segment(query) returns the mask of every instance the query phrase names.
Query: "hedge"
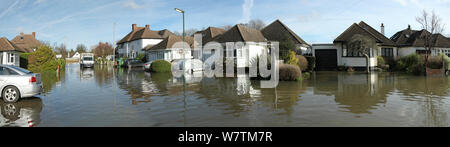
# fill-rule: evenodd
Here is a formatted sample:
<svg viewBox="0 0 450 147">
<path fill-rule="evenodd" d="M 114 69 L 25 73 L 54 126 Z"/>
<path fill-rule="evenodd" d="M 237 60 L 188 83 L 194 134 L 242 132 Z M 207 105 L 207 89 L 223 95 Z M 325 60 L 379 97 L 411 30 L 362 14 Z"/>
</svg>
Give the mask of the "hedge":
<svg viewBox="0 0 450 147">
<path fill-rule="evenodd" d="M 167 72 L 171 72 L 171 63 L 167 61 L 163 60 L 155 60 L 157 61 L 153 61 L 150 68 L 152 72 L 161 73 Z"/>
<path fill-rule="evenodd" d="M 306 60 L 307 58 L 308 64 L 308 71 L 314 71 L 316 66 L 315 67 L 316 61 L 315 63 L 316 59 L 314 56 L 305 56 Z"/>
<path fill-rule="evenodd" d="M 279 77 L 281 81 L 296 81 L 300 78 L 302 78 L 302 76 L 301 71 L 299 67 L 295 65 L 285 64 L 281 64 L 279 67 Z"/>
</svg>

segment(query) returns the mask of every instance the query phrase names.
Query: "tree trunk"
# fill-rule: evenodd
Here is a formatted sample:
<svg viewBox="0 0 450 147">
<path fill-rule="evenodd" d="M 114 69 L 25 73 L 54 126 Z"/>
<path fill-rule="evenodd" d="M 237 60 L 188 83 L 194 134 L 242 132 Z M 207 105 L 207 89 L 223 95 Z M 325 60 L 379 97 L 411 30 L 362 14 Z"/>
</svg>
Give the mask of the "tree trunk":
<svg viewBox="0 0 450 147">
<path fill-rule="evenodd" d="M 366 73 L 370 73 L 370 64 L 369 63 L 370 57 L 366 54 L 363 55 L 366 57 L 366 65 L 367 69 L 366 67 Z"/>
</svg>

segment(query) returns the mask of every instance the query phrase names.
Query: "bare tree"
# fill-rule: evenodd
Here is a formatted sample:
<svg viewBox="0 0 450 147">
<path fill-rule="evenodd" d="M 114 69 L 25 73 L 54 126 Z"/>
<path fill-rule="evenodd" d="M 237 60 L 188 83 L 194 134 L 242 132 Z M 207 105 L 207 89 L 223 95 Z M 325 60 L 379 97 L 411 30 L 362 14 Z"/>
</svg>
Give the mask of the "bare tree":
<svg viewBox="0 0 450 147">
<path fill-rule="evenodd" d="M 263 29 L 266 25 L 262 20 L 258 19 L 252 19 L 254 20 L 250 20 L 247 24 L 244 24 L 249 27 L 254 29 L 259 30 Z"/>
<path fill-rule="evenodd" d="M 422 26 L 422 29 L 427 31 L 430 33 L 425 33 L 425 35 L 421 36 L 424 41 L 424 48 L 426 49 L 425 60 L 425 64 L 428 68 L 429 53 L 434 49 L 437 35 L 435 34 L 439 34 L 443 32 L 445 24 L 443 24 L 442 20 L 433 10 L 431 15 L 425 10 L 423 10 L 422 15 L 423 16 L 416 17 L 416 21 Z"/>
<path fill-rule="evenodd" d="M 374 48 L 375 44 L 376 44 L 374 40 L 370 38 L 363 35 L 357 34 L 353 36 L 347 44 L 349 50 L 352 50 L 353 52 L 357 51 L 355 52 L 362 54 L 366 59 L 366 72 L 369 73 L 370 71 L 370 62 L 369 64 L 370 56 L 370 51 Z"/>
<path fill-rule="evenodd" d="M 221 27 L 223 29 L 227 31 L 231 29 L 233 26 L 229 25 L 225 25 Z"/>
</svg>

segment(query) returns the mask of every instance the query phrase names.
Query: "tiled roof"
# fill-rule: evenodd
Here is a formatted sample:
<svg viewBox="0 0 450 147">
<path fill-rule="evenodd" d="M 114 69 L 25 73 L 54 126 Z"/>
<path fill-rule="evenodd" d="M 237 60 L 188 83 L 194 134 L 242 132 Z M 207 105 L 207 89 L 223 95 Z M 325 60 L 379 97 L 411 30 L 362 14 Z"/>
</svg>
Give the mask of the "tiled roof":
<svg viewBox="0 0 450 147">
<path fill-rule="evenodd" d="M 166 38 L 171 35 L 175 35 L 173 33 L 168 30 L 154 31 L 147 27 L 136 27 L 135 30 L 133 30 L 118 42 L 117 44 L 121 44 L 126 42 L 130 42 L 135 40 L 144 39 L 162 39 Z"/>
<path fill-rule="evenodd" d="M 240 42 L 238 41 L 245 42 L 265 42 L 267 41 L 261 32 L 255 29 L 250 28 L 243 25 L 237 24 L 239 25 L 236 25 L 229 30 L 212 40 L 215 41 L 216 41 L 220 43 L 233 42 Z"/>
<path fill-rule="evenodd" d="M 379 32 L 371 27 L 371 26 L 362 21 L 358 24 L 355 23 L 351 26 L 333 41 L 336 42 L 344 42 L 349 41 L 355 34 L 366 35 L 364 36 L 369 36 L 375 39 L 377 43 L 379 43 L 382 45 L 390 46 L 394 46 L 397 45 L 393 41 L 389 39 Z"/>
<path fill-rule="evenodd" d="M 3 37 L 1 38 L 0 39 L 0 51 L 16 51 L 23 52 L 25 51 L 21 49 L 8 40 L 7 38 Z"/>
<path fill-rule="evenodd" d="M 289 36 L 295 43 L 299 44 L 303 44 L 309 46 L 311 46 L 307 43 L 294 32 L 283 23 L 279 20 L 277 20 L 275 21 L 266 27 L 261 30 L 261 31 L 265 37 L 269 40 L 274 41 L 281 41 L 286 38 L 285 37 L 285 36 Z"/>
<path fill-rule="evenodd" d="M 211 41 L 216 37 L 220 35 L 221 35 L 227 31 L 225 30 L 220 28 L 212 27 L 208 27 L 207 29 L 200 31 L 199 31 L 194 34 L 202 34 L 202 40 L 203 44 L 205 44 Z"/>
<path fill-rule="evenodd" d="M 37 48 L 40 44 L 40 43 L 35 37 L 35 35 L 31 34 L 25 34 L 21 33 L 21 34 L 17 36 L 13 39 L 10 41 L 15 45 L 21 49 L 25 52 L 29 52 L 27 53 L 33 52 L 33 49 Z"/>
<path fill-rule="evenodd" d="M 425 30 L 413 30 L 409 27 L 406 29 L 398 32 L 391 37 L 391 41 L 392 40 L 400 47 L 424 47 L 425 45 L 425 37 L 426 35 L 430 35 L 431 33 Z M 446 37 L 441 34 L 434 34 L 430 37 L 432 37 L 432 42 L 434 45 L 434 47 L 441 47 L 450 48 L 450 39 Z"/>
</svg>

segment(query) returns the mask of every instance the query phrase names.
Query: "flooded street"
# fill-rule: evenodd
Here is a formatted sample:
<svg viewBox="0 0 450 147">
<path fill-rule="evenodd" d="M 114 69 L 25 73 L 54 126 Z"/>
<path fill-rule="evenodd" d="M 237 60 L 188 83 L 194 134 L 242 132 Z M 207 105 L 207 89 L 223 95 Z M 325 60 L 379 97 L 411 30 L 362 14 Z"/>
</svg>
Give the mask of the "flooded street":
<svg viewBox="0 0 450 147">
<path fill-rule="evenodd" d="M 79 64 L 68 64 L 64 73 L 58 77 L 53 74 L 43 75 L 45 93 L 36 98 L 24 99 L 15 104 L 6 104 L 0 101 L 1 113 L 0 122 L 1 126 L 90 126 L 116 126 L 185 127 L 221 127 L 228 126 L 232 127 L 261 126 L 273 127 L 296 126 L 450 126 L 448 118 L 450 107 L 450 78 L 430 78 L 393 73 L 381 73 L 368 75 L 355 73 L 322 72 L 314 73 L 311 79 L 303 82 L 280 82 L 277 89 L 260 89 L 259 82 L 250 80 L 246 77 L 236 78 L 199 78 L 187 77 L 187 84 L 185 91 L 182 79 L 173 78 L 166 74 L 152 74 L 139 69 L 127 70 L 120 69 L 115 71 L 111 68 L 98 66 L 93 69 L 80 69 Z"/>
</svg>

